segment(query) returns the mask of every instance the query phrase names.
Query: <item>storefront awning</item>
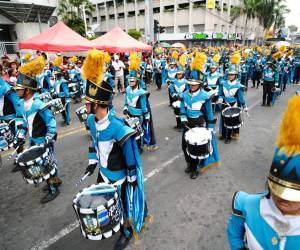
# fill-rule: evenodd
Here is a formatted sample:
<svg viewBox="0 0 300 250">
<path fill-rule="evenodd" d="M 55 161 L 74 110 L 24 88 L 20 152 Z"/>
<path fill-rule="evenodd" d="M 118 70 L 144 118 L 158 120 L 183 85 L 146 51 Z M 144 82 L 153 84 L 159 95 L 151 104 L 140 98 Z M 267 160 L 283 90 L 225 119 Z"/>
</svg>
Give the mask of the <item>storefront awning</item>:
<svg viewBox="0 0 300 250">
<path fill-rule="evenodd" d="M 32 4 L 21 3 L 2 1 L 0 1 L 0 14 L 4 16 L 12 21 L 16 23 L 21 22 L 39 22 L 43 23 L 47 23 L 49 19 L 54 11 L 56 7 L 54 6 L 37 5 L 32 3 Z"/>
</svg>

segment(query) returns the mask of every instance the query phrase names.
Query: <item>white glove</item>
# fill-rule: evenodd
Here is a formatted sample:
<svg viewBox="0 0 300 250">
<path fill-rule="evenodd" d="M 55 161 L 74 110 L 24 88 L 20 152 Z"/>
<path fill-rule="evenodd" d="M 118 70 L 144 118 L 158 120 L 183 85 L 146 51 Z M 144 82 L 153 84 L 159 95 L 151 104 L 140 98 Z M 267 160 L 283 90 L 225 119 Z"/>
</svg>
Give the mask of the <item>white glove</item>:
<svg viewBox="0 0 300 250">
<path fill-rule="evenodd" d="M 248 113 L 248 107 L 245 107 L 244 110 L 244 112 Z"/>
</svg>

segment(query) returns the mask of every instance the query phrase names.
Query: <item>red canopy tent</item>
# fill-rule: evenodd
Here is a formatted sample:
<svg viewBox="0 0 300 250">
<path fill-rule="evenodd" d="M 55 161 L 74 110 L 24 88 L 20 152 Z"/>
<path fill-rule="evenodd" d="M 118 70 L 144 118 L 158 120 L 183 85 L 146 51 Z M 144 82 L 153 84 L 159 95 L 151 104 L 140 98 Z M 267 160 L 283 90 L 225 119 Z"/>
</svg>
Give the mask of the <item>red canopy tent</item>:
<svg viewBox="0 0 300 250">
<path fill-rule="evenodd" d="M 147 51 L 152 50 L 152 46 L 143 43 L 139 41 L 138 41 L 127 34 L 119 27 L 116 27 L 109 32 L 108 32 L 104 35 L 92 41 L 92 45 L 93 44 L 95 48 L 105 50 L 112 53 L 118 53 L 136 51 Z"/>
<path fill-rule="evenodd" d="M 57 52 L 78 51 L 86 51 L 93 47 L 90 41 L 86 39 L 71 29 L 67 26 L 61 21 L 56 24 L 44 32 L 30 39 L 23 41 L 19 43 L 19 49 L 29 49 L 47 51 Z"/>
</svg>

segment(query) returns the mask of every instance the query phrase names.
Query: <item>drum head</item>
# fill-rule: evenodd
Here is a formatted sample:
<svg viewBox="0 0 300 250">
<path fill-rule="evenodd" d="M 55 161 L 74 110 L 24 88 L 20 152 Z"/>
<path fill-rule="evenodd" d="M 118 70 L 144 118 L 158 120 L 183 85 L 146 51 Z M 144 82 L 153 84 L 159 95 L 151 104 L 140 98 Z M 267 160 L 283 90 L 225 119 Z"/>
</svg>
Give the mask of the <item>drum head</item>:
<svg viewBox="0 0 300 250">
<path fill-rule="evenodd" d="M 79 195 L 76 200 L 76 205 L 80 208 L 84 208 L 95 209 L 100 206 L 106 204 L 106 202 L 113 198 L 117 189 L 112 186 L 108 185 L 102 185 L 98 184 L 100 185 L 94 185 L 88 188 L 85 188 Z"/>
<path fill-rule="evenodd" d="M 212 137 L 211 133 L 208 129 L 199 127 L 196 127 L 191 129 L 185 133 L 185 140 L 190 144 L 197 145 L 201 145 L 206 144 L 210 139 L 211 141 Z"/>
<path fill-rule="evenodd" d="M 241 108 L 237 107 L 229 107 L 227 108 L 222 111 L 222 115 L 226 117 L 233 117 L 238 116 L 241 112 Z"/>
<path fill-rule="evenodd" d="M 28 165 L 32 165 L 34 161 L 38 160 L 36 159 L 41 159 L 41 160 L 48 154 L 49 150 L 43 146 L 34 146 L 26 150 L 18 156 L 17 161 L 19 165 L 24 166 Z"/>
</svg>

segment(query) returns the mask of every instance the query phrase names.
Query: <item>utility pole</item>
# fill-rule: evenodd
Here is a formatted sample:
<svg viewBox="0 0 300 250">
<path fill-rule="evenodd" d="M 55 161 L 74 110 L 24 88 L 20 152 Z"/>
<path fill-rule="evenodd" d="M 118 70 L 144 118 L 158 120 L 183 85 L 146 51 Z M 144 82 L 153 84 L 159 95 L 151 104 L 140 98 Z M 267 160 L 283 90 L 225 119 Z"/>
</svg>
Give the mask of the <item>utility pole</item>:
<svg viewBox="0 0 300 250">
<path fill-rule="evenodd" d="M 145 33 L 147 40 L 147 42 L 149 42 L 153 43 L 154 42 L 154 38 L 153 23 L 154 25 L 153 16 L 153 0 L 145 0 Z"/>
</svg>

